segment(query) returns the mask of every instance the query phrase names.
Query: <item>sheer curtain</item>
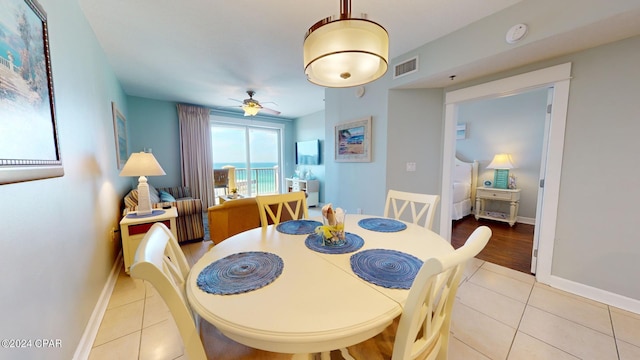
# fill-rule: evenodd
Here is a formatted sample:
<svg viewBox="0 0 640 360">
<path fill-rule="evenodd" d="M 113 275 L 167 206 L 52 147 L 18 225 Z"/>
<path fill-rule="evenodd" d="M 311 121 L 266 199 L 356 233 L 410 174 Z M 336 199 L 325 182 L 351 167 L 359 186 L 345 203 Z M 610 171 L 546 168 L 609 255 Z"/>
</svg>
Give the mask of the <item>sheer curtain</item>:
<svg viewBox="0 0 640 360">
<path fill-rule="evenodd" d="M 191 188 L 192 195 L 201 199 L 205 209 L 215 204 L 215 194 L 213 186 L 213 168 L 212 151 L 209 118 L 210 110 L 207 108 L 188 105 L 177 104 L 178 112 L 180 132 L 182 183 Z"/>
</svg>

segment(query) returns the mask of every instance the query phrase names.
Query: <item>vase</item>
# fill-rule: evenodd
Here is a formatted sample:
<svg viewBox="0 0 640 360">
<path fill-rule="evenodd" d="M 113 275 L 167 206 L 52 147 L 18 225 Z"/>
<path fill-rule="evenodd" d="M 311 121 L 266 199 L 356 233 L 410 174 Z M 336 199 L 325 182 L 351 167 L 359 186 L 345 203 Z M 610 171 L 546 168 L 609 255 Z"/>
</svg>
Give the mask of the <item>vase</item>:
<svg viewBox="0 0 640 360">
<path fill-rule="evenodd" d="M 322 235 L 323 239 L 323 246 L 341 246 L 346 244 L 346 239 L 344 222 L 345 222 L 346 213 L 339 214 L 341 215 L 335 214 L 335 225 L 330 225 L 328 220 L 323 217 L 323 226 L 329 230 Z M 329 234 L 331 236 L 325 236 Z"/>
</svg>

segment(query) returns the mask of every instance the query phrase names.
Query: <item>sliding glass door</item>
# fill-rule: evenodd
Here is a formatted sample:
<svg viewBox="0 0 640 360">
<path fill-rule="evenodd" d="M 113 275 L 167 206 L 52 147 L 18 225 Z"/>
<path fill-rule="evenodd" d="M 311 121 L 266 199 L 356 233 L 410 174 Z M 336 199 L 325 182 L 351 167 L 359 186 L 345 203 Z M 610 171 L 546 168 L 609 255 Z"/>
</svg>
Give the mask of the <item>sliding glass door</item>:
<svg viewBox="0 0 640 360">
<path fill-rule="evenodd" d="M 280 127 L 267 123 L 261 125 L 254 121 L 250 124 L 218 122 L 214 121 L 211 126 L 213 159 L 213 169 L 229 169 L 230 184 L 229 189 L 235 187 L 242 196 L 254 196 L 260 194 L 270 194 L 279 193 L 281 185 L 282 131 Z M 220 195 L 220 190 L 215 191 Z"/>
</svg>

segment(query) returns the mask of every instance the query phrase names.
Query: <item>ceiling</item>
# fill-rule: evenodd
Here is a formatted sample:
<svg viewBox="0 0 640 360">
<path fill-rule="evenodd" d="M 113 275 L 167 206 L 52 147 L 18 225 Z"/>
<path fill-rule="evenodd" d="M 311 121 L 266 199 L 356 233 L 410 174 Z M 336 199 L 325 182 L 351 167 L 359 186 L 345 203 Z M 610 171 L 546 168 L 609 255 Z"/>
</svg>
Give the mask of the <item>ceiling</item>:
<svg viewBox="0 0 640 360">
<path fill-rule="evenodd" d="M 207 106 L 216 109 L 241 111 L 239 102 L 247 98 L 246 90 L 255 90 L 254 98 L 267 107 L 281 112 L 282 118 L 295 118 L 324 110 L 324 88 L 307 82 L 303 69 L 302 46 L 306 31 L 320 19 L 340 14 L 340 0 L 217 1 L 213 0 L 78 0 L 125 92 L 129 95 L 161 100 Z M 368 18 L 384 26 L 390 37 L 390 60 L 523 0 L 352 0 L 352 17 L 366 13 Z M 448 72 L 421 79 L 404 87 L 443 87 L 452 85 L 449 75 L 455 74 L 467 80 L 640 34 L 640 5 L 632 10 L 524 46 L 452 69 Z"/>
<path fill-rule="evenodd" d="M 308 28 L 323 18 L 340 14 L 340 0 L 294 0 L 264 1 L 166 0 L 78 0 L 124 90 L 128 95 L 208 106 L 213 108 L 236 109 L 239 103 L 230 99 L 242 100 L 248 97 L 246 91 L 251 89 L 256 91 L 255 98 L 268 107 L 280 111 L 282 117 L 293 118 L 324 110 L 324 88 L 309 83 L 304 74 L 302 52 L 304 36 Z M 386 28 L 390 38 L 390 59 L 398 56 L 516 3 L 520 0 L 371 0 L 352 0 L 352 16 L 359 17 L 363 13 Z"/>
</svg>

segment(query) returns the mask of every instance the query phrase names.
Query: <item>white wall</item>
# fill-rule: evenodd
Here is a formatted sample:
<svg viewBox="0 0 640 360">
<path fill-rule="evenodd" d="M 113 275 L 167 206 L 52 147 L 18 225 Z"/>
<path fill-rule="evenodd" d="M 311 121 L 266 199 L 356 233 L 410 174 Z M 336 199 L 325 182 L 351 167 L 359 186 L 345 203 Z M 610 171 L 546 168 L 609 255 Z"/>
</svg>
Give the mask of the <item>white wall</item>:
<svg viewBox="0 0 640 360">
<path fill-rule="evenodd" d="M 315 177 L 320 181 L 320 188 L 319 199 L 320 203 L 324 203 L 325 183 L 325 165 L 327 161 L 332 161 L 332 157 L 326 158 L 331 154 L 326 150 L 325 131 L 325 111 L 321 111 L 299 118 L 294 121 L 294 142 L 320 139 L 321 163 L 320 165 L 307 165 L 300 167 L 302 168 L 310 170 Z M 285 174 L 285 176 L 290 177 L 295 174 Z"/>
<path fill-rule="evenodd" d="M 485 180 L 494 180 L 494 170 L 486 168 L 496 153 L 510 153 L 515 167 L 509 172 L 516 177 L 517 188 L 521 189 L 521 196 L 518 216 L 535 220 L 542 147 L 547 97 L 547 89 L 540 89 L 531 92 L 489 100 L 481 100 L 464 103 L 459 106 L 458 123 L 463 123 L 467 125 L 466 139 L 456 141 L 456 152 L 468 161 L 479 160 L 479 186 Z M 508 204 L 501 203 L 506 206 L 508 211 Z"/>
<path fill-rule="evenodd" d="M 441 186 L 442 130 L 442 106 L 444 99 L 442 89 L 421 89 L 419 90 L 393 90 L 389 91 L 388 107 L 389 119 L 387 134 L 388 141 L 387 156 L 387 178 L 385 194 L 390 189 L 412 192 L 432 194 L 440 194 Z M 437 230 L 439 226 L 440 203 L 436 210 L 436 215 L 433 228 Z M 407 171 L 407 162 L 416 163 L 416 171 Z"/>
<path fill-rule="evenodd" d="M 326 104 L 325 117 L 325 173 L 325 202 L 332 202 L 336 207 L 340 207 L 353 214 L 359 209 L 365 214 L 382 215 L 386 196 L 386 187 L 387 131 L 388 72 L 387 76 L 365 86 L 365 95 L 361 98 L 355 97 L 355 89 L 351 88 L 341 89 L 325 89 Z M 335 125 L 342 123 L 359 120 L 370 116 L 372 120 L 372 162 L 335 162 Z"/>
<path fill-rule="evenodd" d="M 590 28 L 595 23 L 606 22 L 619 24 L 621 20 L 628 23 L 626 29 L 638 29 L 632 22 L 637 22 L 638 0 L 614 0 L 610 1 L 594 0 L 525 0 L 478 21 L 453 33 L 442 37 L 391 60 L 389 64 L 396 64 L 415 56 L 419 56 L 419 68 L 417 72 L 392 81 L 392 87 L 409 86 L 414 88 L 413 82 L 429 79 L 447 79 L 451 75 L 456 75 L 456 81 L 466 81 L 468 65 L 473 64 L 472 69 L 484 68 L 490 74 L 536 62 L 546 60 L 548 56 L 534 50 L 551 46 L 556 50 L 571 47 L 577 51 L 585 48 L 584 37 L 588 36 L 601 41 L 602 31 L 576 35 L 575 32 Z M 525 23 L 530 27 L 526 37 L 516 44 L 508 44 L 505 40 L 506 31 L 517 23 Z M 613 34 L 618 41 L 622 39 L 630 32 L 618 31 Z M 520 55 L 506 62 L 503 55 L 510 52 Z M 637 17 L 624 17 L 628 14 L 635 14 Z"/>
<path fill-rule="evenodd" d="M 640 288 L 637 284 L 637 276 L 640 272 L 640 241 L 635 224 L 638 220 L 640 197 L 640 191 L 636 185 L 640 174 L 640 168 L 636 164 L 638 160 L 638 144 L 640 104 L 637 97 L 640 92 L 640 36 L 579 53 L 572 57 L 573 62 L 562 176 L 552 274 L 562 278 L 602 289 L 640 301 Z"/>
<path fill-rule="evenodd" d="M 120 248 L 120 239 L 111 240 L 110 229 L 118 226 L 120 202 L 129 184 L 127 179 L 118 177 L 111 107 L 111 101 L 115 101 L 122 112 L 127 115 L 126 98 L 76 1 L 72 0 L 40 0 L 48 17 L 55 100 L 61 153 L 65 173 L 63 177 L 0 186 L 0 195 L 3 205 L 0 209 L 0 274 L 1 292 L 0 301 L 0 339 L 61 339 L 62 348 L 0 349 L 0 359 L 71 359 L 98 299 Z"/>
<path fill-rule="evenodd" d="M 572 73 L 562 174 L 552 270 L 557 285 L 565 289 L 622 305 L 640 313 L 640 287 L 636 286 L 636 275 L 640 273 L 640 244 L 634 225 L 637 220 L 640 192 L 634 182 L 640 175 L 640 168 L 635 165 L 638 152 L 636 146 L 640 124 L 637 120 L 640 108 L 637 96 L 640 92 L 640 72 L 636 71 L 640 60 L 640 35 L 619 42 L 501 72 L 447 89 L 452 90 L 572 61 Z M 327 169 L 327 193 L 344 194 L 350 205 L 369 203 L 381 209 L 384 201 L 373 204 L 371 198 L 381 198 L 386 184 L 378 182 L 379 178 L 397 176 L 378 162 L 366 166 L 353 166 L 338 164 Z M 389 103 L 394 96 L 384 97 L 390 84 L 383 80 L 367 85 L 367 93 L 374 93 L 379 96 L 365 106 L 352 99 L 349 89 L 328 89 L 326 95 L 327 127 L 335 119 L 353 118 L 364 113 L 384 114 L 389 107 L 388 128 L 393 125 L 392 118 L 396 119 L 396 108 Z M 431 95 L 424 94 L 424 101 L 404 104 L 406 113 L 422 112 L 426 118 L 442 114 L 443 104 L 433 105 Z M 397 146 L 403 146 L 407 139 L 397 135 L 387 136 L 385 148 L 375 148 L 374 160 L 380 161 L 381 151 L 391 155 Z M 442 124 L 429 124 L 423 131 L 425 136 L 442 131 Z M 345 195 L 344 184 L 355 184 L 366 183 L 366 189 L 358 188 Z M 424 153 L 427 162 L 442 161 L 440 153 Z M 465 32 L 484 32 L 486 24 L 472 24 Z M 435 177 L 442 177 L 441 170 L 433 168 Z M 515 22 L 510 11 L 502 16 Z M 419 181 L 433 181 L 426 174 Z M 448 39 L 456 43 L 459 39 L 454 37 Z"/>
</svg>

